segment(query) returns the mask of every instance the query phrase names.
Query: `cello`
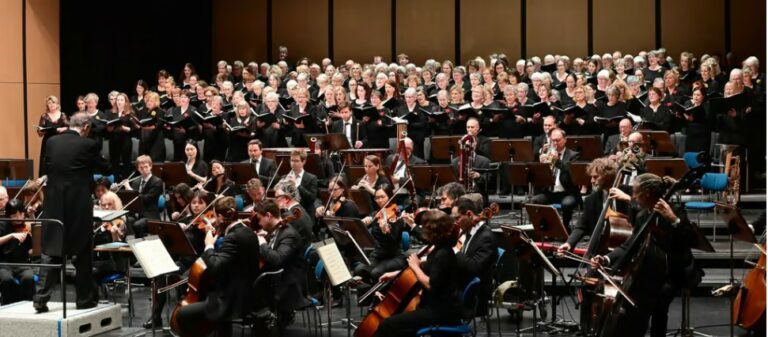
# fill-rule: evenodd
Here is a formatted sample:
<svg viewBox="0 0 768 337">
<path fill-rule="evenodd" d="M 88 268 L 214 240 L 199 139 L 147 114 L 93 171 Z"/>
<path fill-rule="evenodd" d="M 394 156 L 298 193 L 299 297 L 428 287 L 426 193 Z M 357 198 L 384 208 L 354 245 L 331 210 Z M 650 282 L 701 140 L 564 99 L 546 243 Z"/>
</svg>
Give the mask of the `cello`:
<svg viewBox="0 0 768 337">
<path fill-rule="evenodd" d="M 733 311 L 732 324 L 740 326 L 748 330 L 757 330 L 761 328 L 765 329 L 766 297 L 766 256 L 765 245 L 757 245 L 761 252 L 759 259 L 754 268 L 744 276 L 741 288 L 733 302 Z"/>
<path fill-rule="evenodd" d="M 659 288 L 663 285 L 664 279 L 658 277 L 652 280 L 640 278 L 641 272 L 656 275 L 664 275 L 667 271 L 667 255 L 654 241 L 654 235 L 663 235 L 663 230 L 655 225 L 660 213 L 653 212 L 643 224 L 635 227 L 636 234 L 630 240 L 626 250 L 626 254 L 617 262 L 622 278 L 620 289 L 622 293 L 635 294 L 640 292 L 636 289 L 643 289 Z M 625 296 L 616 296 L 609 301 L 610 306 L 606 308 L 601 316 L 597 321 L 597 330 L 600 336 L 619 336 L 625 327 L 619 326 L 621 318 L 629 314 L 627 309 L 635 306 L 633 302 Z M 678 181 L 673 184 L 658 200 L 669 201 L 677 191 L 688 188 L 709 170 L 709 161 L 704 158 L 700 158 L 703 165 L 690 170 Z"/>
</svg>

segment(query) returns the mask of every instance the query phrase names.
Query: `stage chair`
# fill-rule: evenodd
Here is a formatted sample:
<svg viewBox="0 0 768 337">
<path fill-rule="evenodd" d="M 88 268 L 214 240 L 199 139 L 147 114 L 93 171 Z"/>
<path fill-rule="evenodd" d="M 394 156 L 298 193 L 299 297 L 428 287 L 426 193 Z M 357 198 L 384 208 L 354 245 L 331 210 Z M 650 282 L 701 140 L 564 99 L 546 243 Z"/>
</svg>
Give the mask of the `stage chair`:
<svg viewBox="0 0 768 337">
<path fill-rule="evenodd" d="M 457 325 L 442 325 L 430 326 L 419 329 L 416 336 L 435 335 L 456 335 L 463 336 L 468 334 L 475 335 L 476 326 L 475 321 L 475 312 L 477 304 L 480 280 L 480 279 L 476 277 L 468 283 L 460 297 L 461 307 L 461 324 Z"/>
<path fill-rule="evenodd" d="M 726 174 L 722 173 L 707 173 L 702 176 L 700 183 L 702 190 L 702 198 L 705 191 L 709 191 L 709 197 L 701 200 L 718 200 L 717 196 L 713 195 L 724 191 L 728 185 L 728 178 Z M 697 215 L 697 221 L 700 225 L 701 213 L 707 211 L 713 211 L 713 243 L 716 239 L 716 230 L 717 218 L 716 203 L 713 201 L 693 201 L 685 203 L 685 210 L 696 211 Z"/>
</svg>

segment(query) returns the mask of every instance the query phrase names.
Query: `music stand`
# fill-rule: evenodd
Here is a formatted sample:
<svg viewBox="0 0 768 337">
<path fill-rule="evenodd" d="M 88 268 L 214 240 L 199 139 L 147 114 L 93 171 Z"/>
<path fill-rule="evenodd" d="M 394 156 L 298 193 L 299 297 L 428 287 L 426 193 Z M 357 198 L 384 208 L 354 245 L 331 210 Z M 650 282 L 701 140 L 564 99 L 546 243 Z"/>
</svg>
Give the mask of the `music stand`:
<svg viewBox="0 0 768 337">
<path fill-rule="evenodd" d="M 365 175 L 365 171 L 363 166 L 351 165 L 346 165 L 346 182 L 349 187 L 356 185 L 361 179 Z"/>
<path fill-rule="evenodd" d="M 553 186 L 555 183 L 555 179 L 550 164 L 533 162 L 526 164 L 528 168 L 529 177 L 531 184 L 533 188 L 547 188 Z"/>
<path fill-rule="evenodd" d="M 534 157 L 533 153 L 531 140 L 527 139 L 494 139 L 490 141 L 489 148 L 489 160 L 497 162 L 529 162 L 534 161 Z"/>
<path fill-rule="evenodd" d="M 433 185 L 442 186 L 448 183 L 458 181 L 451 165 L 444 165 L 419 165 L 411 166 L 410 169 L 412 176 L 412 180 L 418 190 L 428 191 L 432 190 Z"/>
<path fill-rule="evenodd" d="M 458 143 L 462 136 L 434 136 L 430 137 L 431 147 L 430 160 L 437 160 L 445 162 L 449 162 L 454 157 L 458 155 L 460 148 Z"/>
<path fill-rule="evenodd" d="M 274 157 L 276 167 L 280 167 L 278 168 L 276 181 L 272 185 L 276 184 L 279 178 L 287 174 L 291 171 L 290 160 L 290 154 L 279 154 Z"/>
<path fill-rule="evenodd" d="M 162 169 L 160 177 L 167 186 L 174 186 L 179 184 L 188 182 L 189 178 L 186 172 L 186 167 L 184 163 L 180 162 L 169 162 L 160 164 L 159 165 Z"/>
<path fill-rule="evenodd" d="M 308 153 L 306 161 L 303 169 L 315 175 L 320 179 L 328 178 L 324 169 L 322 169 L 321 159 L 320 155 L 312 153 Z M 288 165 L 289 170 L 291 165 Z M 290 164 L 290 161 L 287 163 Z"/>
<path fill-rule="evenodd" d="M 676 153 L 676 149 L 672 141 L 670 135 L 665 131 L 661 131 L 643 130 L 639 131 L 643 136 L 644 139 L 643 143 L 643 147 L 646 153 L 650 153 L 654 155 L 658 155 L 659 153 L 672 154 Z"/>
<path fill-rule="evenodd" d="M 335 217 L 327 217 L 323 220 L 329 229 L 336 243 L 345 248 L 341 251 L 353 253 L 349 259 L 363 262 L 370 266 L 370 261 L 365 253 L 366 249 L 373 249 L 375 245 L 374 240 L 366 227 L 359 219 Z"/>
<path fill-rule="evenodd" d="M 358 208 L 360 214 L 370 214 L 373 209 L 371 202 L 371 198 L 368 196 L 366 191 L 360 190 L 353 190 L 349 189 L 349 198 L 357 204 Z"/>
<path fill-rule="evenodd" d="M 297 150 L 309 151 L 309 147 L 277 147 L 275 148 L 264 148 L 262 152 L 265 157 L 274 160 L 278 156 L 282 155 L 283 156 L 289 156 L 292 151 Z"/>
<path fill-rule="evenodd" d="M 363 148 L 359 149 L 347 149 L 338 151 L 344 156 L 348 165 L 362 165 L 365 157 L 368 155 L 374 155 L 380 158 L 386 158 L 386 157 L 390 150 L 387 148 Z"/>
<path fill-rule="evenodd" d="M 198 256 L 194 248 L 189 241 L 179 224 L 172 222 L 167 222 L 156 220 L 148 220 L 147 225 L 149 234 L 158 236 L 168 251 L 173 256 Z"/>
<path fill-rule="evenodd" d="M 144 209 L 142 201 L 138 199 L 139 195 L 138 191 L 132 190 L 121 190 L 116 193 L 121 200 L 124 205 L 125 205 L 125 209 L 134 214 L 143 214 Z"/>
<path fill-rule="evenodd" d="M 311 144 L 311 138 L 316 138 L 320 143 L 320 148 L 326 151 L 335 152 L 352 148 L 350 143 L 345 134 L 341 133 L 330 133 L 328 134 L 305 134 L 304 137 L 307 144 Z"/>
<path fill-rule="evenodd" d="M 570 171 L 571 177 L 575 185 L 580 186 L 591 186 L 591 179 L 588 173 L 587 173 L 586 169 L 590 163 L 588 162 L 570 162 Z"/>
<path fill-rule="evenodd" d="M 667 158 L 663 159 L 657 158 L 650 158 L 644 161 L 647 172 L 655 174 L 661 177 L 665 176 L 669 176 L 675 179 L 679 180 L 688 172 L 688 168 L 683 159 L 679 158 Z"/>
<path fill-rule="evenodd" d="M 566 241 L 568 237 L 567 231 L 557 211 L 554 207 L 547 205 L 525 204 L 524 207 L 534 227 L 534 238 L 539 241 Z"/>
<path fill-rule="evenodd" d="M 566 140 L 566 147 L 579 153 L 581 161 L 582 160 L 590 161 L 603 156 L 601 136 L 595 135 L 591 136 L 569 136 Z"/>
<path fill-rule="evenodd" d="M 250 163 L 229 163 L 225 165 L 225 167 L 229 173 L 228 176 L 238 185 L 242 185 L 247 184 L 250 179 L 256 178 L 256 174 L 254 164 Z"/>
</svg>

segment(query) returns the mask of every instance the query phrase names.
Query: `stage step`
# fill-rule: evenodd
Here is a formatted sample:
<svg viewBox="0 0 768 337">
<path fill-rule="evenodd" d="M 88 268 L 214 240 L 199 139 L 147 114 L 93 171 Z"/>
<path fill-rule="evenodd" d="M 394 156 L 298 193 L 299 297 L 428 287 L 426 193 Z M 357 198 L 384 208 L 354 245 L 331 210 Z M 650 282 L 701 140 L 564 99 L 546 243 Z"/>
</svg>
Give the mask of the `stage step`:
<svg viewBox="0 0 768 337">
<path fill-rule="evenodd" d="M 101 304 L 94 308 L 77 310 L 75 303 L 67 303 L 67 319 L 62 318 L 63 308 L 61 302 L 48 302 L 49 311 L 38 315 L 35 311 L 31 301 L 23 301 L 0 307 L 0 337 L 48 337 L 59 337 L 63 336 L 72 337 L 83 337 L 92 336 L 120 328 L 122 324 L 122 315 L 120 306 L 113 304 Z"/>
</svg>

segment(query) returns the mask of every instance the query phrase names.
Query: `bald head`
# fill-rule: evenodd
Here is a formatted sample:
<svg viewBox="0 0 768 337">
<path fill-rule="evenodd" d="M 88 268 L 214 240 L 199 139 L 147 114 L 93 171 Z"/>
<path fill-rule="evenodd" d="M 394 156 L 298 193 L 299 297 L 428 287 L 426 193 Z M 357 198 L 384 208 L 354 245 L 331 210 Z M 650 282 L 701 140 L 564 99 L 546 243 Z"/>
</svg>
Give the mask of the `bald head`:
<svg viewBox="0 0 768 337">
<path fill-rule="evenodd" d="M 631 121 L 627 118 L 620 120 L 619 127 L 619 129 L 621 136 L 625 137 L 629 136 L 632 130 L 632 125 Z"/>
<path fill-rule="evenodd" d="M 631 144 L 642 144 L 644 139 L 642 134 L 638 132 L 633 132 L 629 135 L 628 140 L 630 143 Z"/>
</svg>

